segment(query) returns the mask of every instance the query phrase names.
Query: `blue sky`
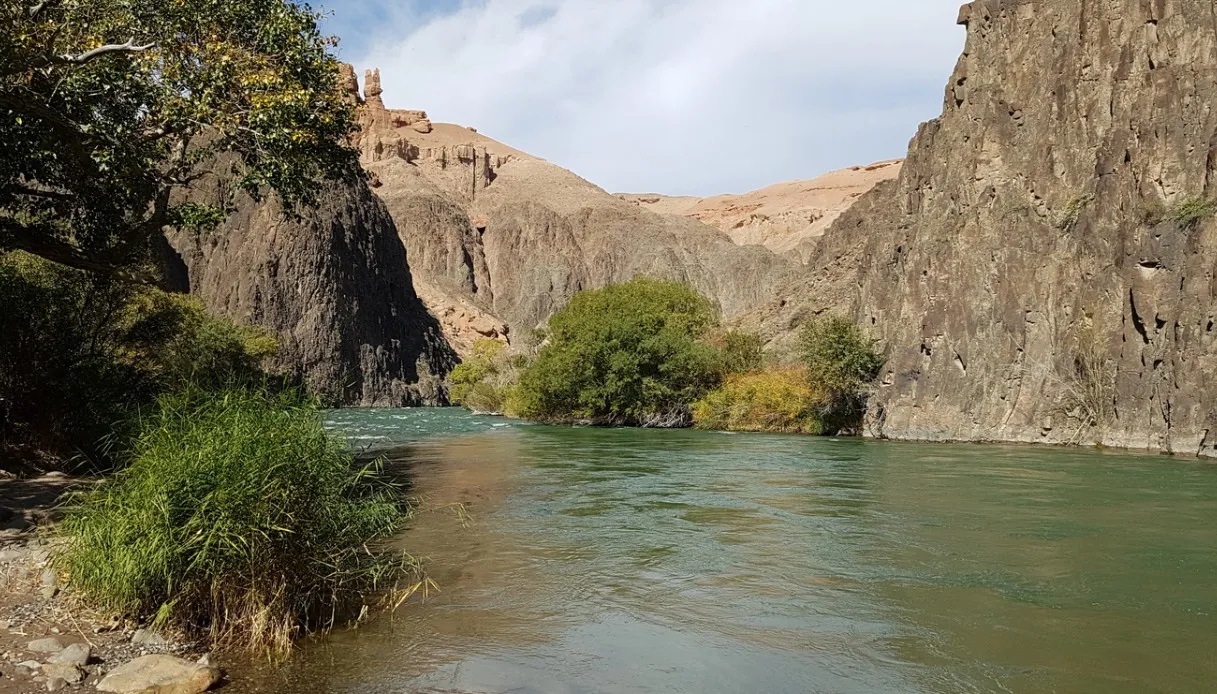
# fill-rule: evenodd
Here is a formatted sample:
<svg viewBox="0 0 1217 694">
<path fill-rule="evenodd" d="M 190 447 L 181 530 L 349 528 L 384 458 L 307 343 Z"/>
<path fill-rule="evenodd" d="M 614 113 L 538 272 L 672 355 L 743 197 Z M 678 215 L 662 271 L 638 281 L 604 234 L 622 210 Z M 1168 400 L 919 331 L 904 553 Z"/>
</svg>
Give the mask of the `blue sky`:
<svg viewBox="0 0 1217 694">
<path fill-rule="evenodd" d="M 473 126 L 491 137 L 564 166 L 611 191 L 706 195 L 750 190 L 781 181 L 812 177 L 837 168 L 903 156 L 918 124 L 940 113 L 944 86 L 963 45 L 964 31 L 954 23 L 960 0 L 741 0 L 320 0 L 320 7 L 333 13 L 325 30 L 342 37 L 341 54 L 359 70 L 381 67 L 386 101 L 392 107 L 426 109 L 434 120 Z"/>
</svg>

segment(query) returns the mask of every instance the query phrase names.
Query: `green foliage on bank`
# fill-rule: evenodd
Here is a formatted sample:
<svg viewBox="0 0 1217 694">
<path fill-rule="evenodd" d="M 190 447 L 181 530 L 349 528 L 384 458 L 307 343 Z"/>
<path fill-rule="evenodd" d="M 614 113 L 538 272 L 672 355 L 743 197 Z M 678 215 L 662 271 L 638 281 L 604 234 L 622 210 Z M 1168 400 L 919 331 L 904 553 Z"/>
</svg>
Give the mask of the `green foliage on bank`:
<svg viewBox="0 0 1217 694">
<path fill-rule="evenodd" d="M 449 374 L 450 398 L 452 402 L 478 413 L 501 414 L 506 411 L 520 371 L 528 361 L 525 356 L 511 354 L 505 342 L 488 338 L 476 340 L 472 352 Z"/>
<path fill-rule="evenodd" d="M 718 353 L 702 339 L 717 325 L 718 315 L 712 303 L 685 285 L 648 279 L 639 279 L 579 294 L 549 321 L 548 343 L 543 346 L 534 362 L 523 372 L 513 398 L 513 408 L 520 417 L 543 421 L 588 420 L 603 425 L 668 425 L 688 423 L 688 405 L 718 383 Z"/>
<path fill-rule="evenodd" d="M 630 282 L 581 293 L 550 320 L 547 337 L 535 359 L 520 372 L 518 383 L 504 366 L 505 346 L 481 345 L 452 376 L 453 397 L 476 411 L 504 411 L 509 415 L 542 422 L 584 422 L 614 426 L 696 426 L 709 429 L 817 434 L 859 432 L 869 389 L 884 360 L 857 326 L 840 317 L 817 318 L 803 326 L 793 363 L 775 362 L 764 353 L 764 341 L 755 334 L 720 329 L 714 305 L 685 285 L 638 278 Z"/>
<path fill-rule="evenodd" d="M 777 433 L 828 434 L 855 433 L 860 430 L 866 407 L 867 392 L 883 363 L 873 344 L 855 324 L 843 318 L 828 316 L 815 319 L 804 325 L 799 335 L 797 364 L 727 375 L 723 384 L 694 404 L 694 417 L 698 428 Z"/>
<path fill-rule="evenodd" d="M 67 457 L 82 453 L 91 463 L 104 463 L 105 443 L 117 425 L 136 408 L 152 402 L 157 395 L 189 385 L 213 387 L 264 380 L 261 364 L 277 348 L 274 338 L 259 330 L 242 327 L 208 314 L 196 299 L 61 266 L 21 252 L 0 255 L 0 323 L 11 328 L 0 331 L 0 448 L 36 447 Z"/>
<path fill-rule="evenodd" d="M 406 566 L 369 550 L 369 542 L 395 529 L 402 518 L 398 491 L 383 484 L 374 469 L 355 467 L 339 438 L 324 433 L 315 407 L 287 394 L 262 365 L 277 347 L 270 336 L 209 315 L 196 300 L 159 291 L 154 251 L 166 226 L 215 231 L 242 198 L 276 194 L 288 214 L 316 201 L 326 179 L 359 180 L 363 174 L 349 136 L 356 130 L 354 103 L 341 85 L 333 41 L 319 31 L 320 12 L 291 0 L 51 0 L 0 3 L 0 113 L 0 234 L 0 466 L 41 467 L 71 459 L 79 466 L 118 471 L 95 490 L 75 499 L 62 526 L 63 550 L 57 560 L 86 597 L 110 609 L 210 634 L 214 642 L 282 654 L 296 635 L 341 621 Z"/>
<path fill-rule="evenodd" d="M 866 337 L 856 324 L 840 316 L 827 316 L 814 319 L 804 325 L 799 335 L 799 360 L 806 369 L 809 383 L 823 398 L 822 414 L 823 430 L 828 434 L 856 431 L 860 428 L 866 408 L 867 391 L 884 364 L 884 357 L 876 350 L 874 341 Z"/>
<path fill-rule="evenodd" d="M 194 391 L 160 397 L 154 410 L 138 419 L 138 433 L 128 454 L 129 465 L 95 488 L 72 499 L 59 532 L 67 541 L 57 561 L 79 591 L 100 606 L 119 613 L 156 616 L 157 622 L 210 636 L 213 643 L 282 655 L 299 635 L 332 626 L 359 613 L 366 597 L 389 587 L 409 569 L 404 560 L 371 550 L 371 543 L 395 531 L 405 517 L 400 491 L 384 481 L 376 466 L 358 467 L 339 439 L 325 432 L 316 406 L 290 393 L 274 395 L 254 390 L 230 390 L 218 392 Z"/>
</svg>

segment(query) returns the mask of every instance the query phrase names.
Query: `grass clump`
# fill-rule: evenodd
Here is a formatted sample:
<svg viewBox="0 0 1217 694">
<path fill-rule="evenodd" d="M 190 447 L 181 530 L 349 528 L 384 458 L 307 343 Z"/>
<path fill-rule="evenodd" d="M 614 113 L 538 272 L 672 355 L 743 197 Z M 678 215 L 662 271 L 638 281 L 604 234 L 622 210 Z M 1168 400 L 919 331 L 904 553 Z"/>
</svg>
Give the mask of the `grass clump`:
<svg viewBox="0 0 1217 694">
<path fill-rule="evenodd" d="M 1087 194 L 1072 200 L 1067 204 L 1061 218 L 1057 224 L 1057 228 L 1062 231 L 1071 231 L 1078 223 L 1084 210 L 1094 201 L 1095 197 L 1091 194 Z"/>
<path fill-rule="evenodd" d="M 408 514 L 397 488 L 385 481 L 376 465 L 358 466 L 341 441 L 323 429 L 317 408 L 296 395 L 236 390 L 211 394 L 196 392 L 161 397 L 154 413 L 140 421 L 127 466 L 94 489 L 71 498 L 60 531 L 66 540 L 56 562 L 83 594 L 104 609 L 155 618 L 161 624 L 208 636 L 215 645 L 285 655 L 297 636 L 335 626 L 360 613 L 366 597 L 393 587 L 410 567 L 405 559 L 371 549 L 371 543 L 394 532 Z"/>
<path fill-rule="evenodd" d="M 1179 225 L 1181 229 L 1189 231 L 1196 229 L 1202 222 L 1213 217 L 1217 210 L 1217 203 L 1203 198 L 1198 197 L 1186 200 L 1175 207 L 1171 212 L 1170 218 Z"/>
<path fill-rule="evenodd" d="M 785 368 L 765 371 L 729 375 L 722 385 L 694 404 L 693 411 L 697 428 L 715 430 L 805 434 L 818 435 L 823 433 L 822 414 L 823 396 L 810 385 L 805 368 Z"/>
</svg>

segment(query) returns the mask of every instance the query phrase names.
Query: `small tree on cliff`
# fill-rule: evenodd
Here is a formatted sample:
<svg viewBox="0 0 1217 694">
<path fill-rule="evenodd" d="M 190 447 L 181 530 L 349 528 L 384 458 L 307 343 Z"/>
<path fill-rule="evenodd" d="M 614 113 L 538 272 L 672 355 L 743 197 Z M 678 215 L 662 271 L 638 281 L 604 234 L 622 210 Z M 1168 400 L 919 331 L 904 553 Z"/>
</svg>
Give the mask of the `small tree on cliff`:
<svg viewBox="0 0 1217 694">
<path fill-rule="evenodd" d="M 147 256 L 149 241 L 167 225 L 209 226 L 220 222 L 235 193 L 274 190 L 288 203 L 313 201 L 320 179 L 360 175 L 355 154 L 344 142 L 355 126 L 353 110 L 338 87 L 338 61 L 328 52 L 333 41 L 320 35 L 314 10 L 287 0 L 0 0 L 0 177 L 0 251 L 18 248 L 69 266 L 111 274 L 125 273 Z M 222 167 L 223 192 L 211 206 L 183 203 L 182 190 Z"/>
</svg>

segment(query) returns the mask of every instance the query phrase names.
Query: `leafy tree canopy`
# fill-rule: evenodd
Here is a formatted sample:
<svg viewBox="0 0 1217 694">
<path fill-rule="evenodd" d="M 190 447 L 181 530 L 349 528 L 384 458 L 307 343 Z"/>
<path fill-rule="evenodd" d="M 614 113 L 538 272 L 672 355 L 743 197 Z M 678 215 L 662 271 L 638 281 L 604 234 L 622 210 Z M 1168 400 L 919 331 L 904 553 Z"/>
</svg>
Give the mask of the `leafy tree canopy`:
<svg viewBox="0 0 1217 694">
<path fill-rule="evenodd" d="M 803 326 L 799 338 L 801 360 L 806 365 L 809 384 L 826 399 L 823 414 L 826 431 L 832 433 L 859 428 L 866 406 L 866 392 L 881 370 L 886 359 L 876 350 L 874 340 L 867 338 L 855 323 L 842 317 L 830 315 L 814 319 Z"/>
<path fill-rule="evenodd" d="M 19 248 L 80 269 L 116 273 L 145 258 L 149 241 L 166 225 L 208 226 L 219 222 L 237 193 L 275 190 L 288 204 L 313 202 L 320 179 L 359 176 L 356 156 L 345 140 L 355 127 L 353 107 L 338 88 L 338 63 L 330 52 L 333 41 L 319 34 L 316 11 L 290 0 L 0 0 L 0 187 L 0 251 Z M 227 167 L 216 207 L 182 203 L 182 191 L 222 163 Z"/>
<path fill-rule="evenodd" d="M 544 420 L 589 419 L 608 424 L 647 424 L 668 418 L 688 422 L 678 414 L 719 381 L 719 354 L 703 339 L 718 322 L 714 304 L 685 285 L 639 278 L 629 282 L 579 294 L 549 321 L 549 340 L 530 367 L 523 373 L 516 395 L 518 413 L 525 417 Z"/>
</svg>

